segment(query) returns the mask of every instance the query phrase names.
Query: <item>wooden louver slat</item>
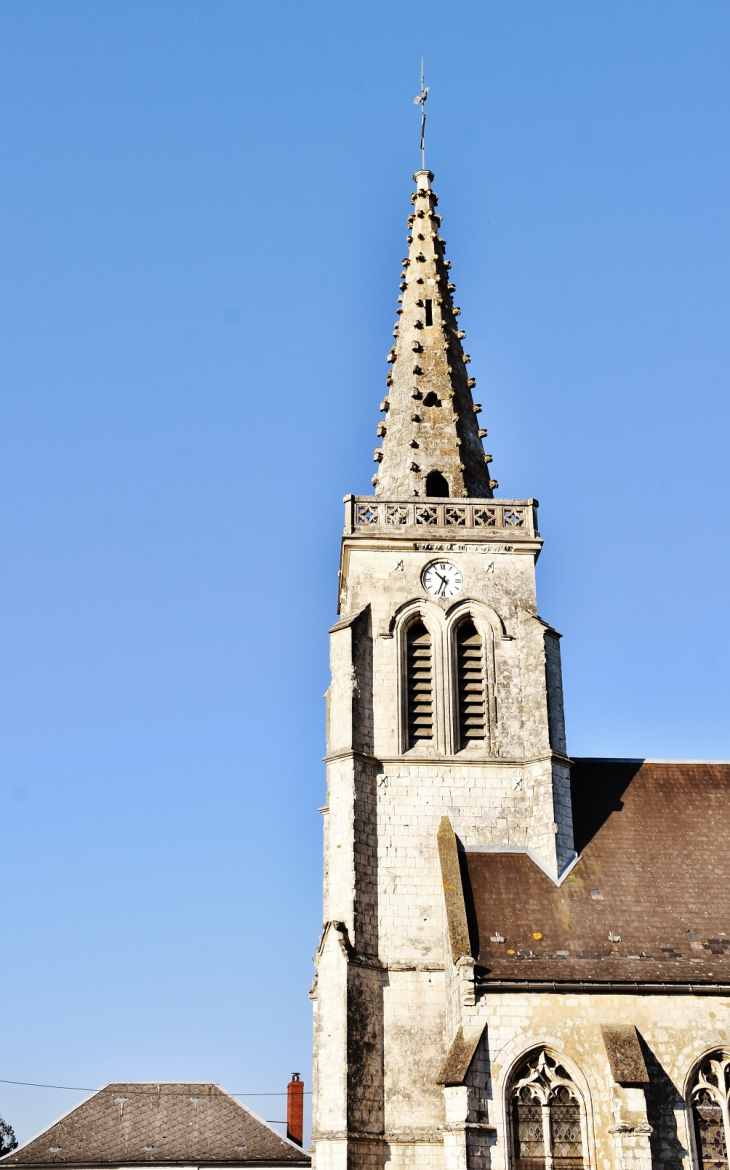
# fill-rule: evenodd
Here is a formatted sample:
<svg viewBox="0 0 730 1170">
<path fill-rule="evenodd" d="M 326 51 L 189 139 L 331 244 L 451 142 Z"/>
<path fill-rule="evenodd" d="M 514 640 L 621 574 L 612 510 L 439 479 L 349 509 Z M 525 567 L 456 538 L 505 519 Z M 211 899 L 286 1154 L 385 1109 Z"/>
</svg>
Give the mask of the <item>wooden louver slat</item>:
<svg viewBox="0 0 730 1170">
<path fill-rule="evenodd" d="M 482 641 L 472 621 L 467 621 L 460 626 L 457 632 L 457 669 L 459 720 L 459 736 L 461 748 L 471 742 L 484 740 L 486 732 L 486 701 Z"/>
<path fill-rule="evenodd" d="M 407 703 L 408 747 L 412 746 L 419 741 L 433 739 L 433 677 L 431 637 L 423 622 L 417 622 L 407 630 Z"/>
</svg>

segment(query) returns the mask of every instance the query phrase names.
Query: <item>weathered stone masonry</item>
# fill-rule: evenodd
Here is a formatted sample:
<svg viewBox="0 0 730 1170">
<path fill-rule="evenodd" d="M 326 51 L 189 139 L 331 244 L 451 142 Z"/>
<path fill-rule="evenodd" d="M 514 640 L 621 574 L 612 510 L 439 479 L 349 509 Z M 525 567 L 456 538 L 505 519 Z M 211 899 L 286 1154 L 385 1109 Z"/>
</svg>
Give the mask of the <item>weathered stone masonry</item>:
<svg viewBox="0 0 730 1170">
<path fill-rule="evenodd" d="M 703 1155 L 688 1105 L 701 1058 L 729 1046 L 730 949 L 727 881 L 709 911 L 681 866 L 722 867 L 725 850 L 710 857 L 701 836 L 701 818 L 728 818 L 730 767 L 694 773 L 625 765 L 583 761 L 571 781 L 563 712 L 559 635 L 537 615 L 535 565 L 541 549 L 536 500 L 496 500 L 467 366 L 429 171 L 417 172 L 397 322 L 371 497 L 346 496 L 341 561 L 339 619 L 330 632 L 332 677 L 327 699 L 327 795 L 324 809 L 324 926 L 315 961 L 314 1142 L 318 1170 L 392 1165 L 450 1170 L 491 1166 L 555 1170 L 699 1166 Z M 408 656 L 408 632 L 417 628 L 424 649 L 415 664 Z M 474 648 L 460 666 L 457 634 L 466 628 Z M 478 733 L 466 739 L 463 711 L 477 712 Z M 432 564 L 442 584 L 429 592 L 423 573 Z"/>
</svg>

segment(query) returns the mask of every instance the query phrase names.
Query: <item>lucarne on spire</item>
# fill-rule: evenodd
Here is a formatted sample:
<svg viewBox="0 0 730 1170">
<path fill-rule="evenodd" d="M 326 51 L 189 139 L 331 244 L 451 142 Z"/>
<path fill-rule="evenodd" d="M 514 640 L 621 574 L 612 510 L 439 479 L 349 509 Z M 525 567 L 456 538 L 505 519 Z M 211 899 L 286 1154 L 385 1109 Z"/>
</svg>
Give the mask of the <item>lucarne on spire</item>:
<svg viewBox="0 0 730 1170">
<path fill-rule="evenodd" d="M 498 484 L 489 475 L 491 456 L 484 453 L 482 438 L 488 433 L 478 425 L 477 414 L 482 408 L 474 403 L 471 391 L 476 381 L 466 373 L 470 357 L 463 352 L 464 331 L 458 328 L 459 308 L 453 305 L 454 284 L 448 282 L 450 263 L 444 258 L 445 244 L 439 233 L 441 218 L 435 211 L 439 199 L 430 185 L 434 175 L 426 169 L 414 173 L 417 190 L 411 197 L 415 209 L 409 217 L 408 256 L 404 258 L 394 345 L 389 354 L 388 392 L 380 407 L 386 416 L 377 429 L 383 444 L 374 451 L 378 469 L 373 481 L 376 496 L 400 499 L 416 496 L 491 498 Z"/>
</svg>

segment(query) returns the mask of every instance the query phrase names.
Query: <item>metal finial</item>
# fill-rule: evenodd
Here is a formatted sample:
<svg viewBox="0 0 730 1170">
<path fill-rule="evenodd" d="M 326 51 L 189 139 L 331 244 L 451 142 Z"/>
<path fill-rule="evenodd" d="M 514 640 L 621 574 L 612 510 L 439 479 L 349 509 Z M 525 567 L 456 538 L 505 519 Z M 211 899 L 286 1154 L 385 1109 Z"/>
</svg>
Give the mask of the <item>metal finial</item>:
<svg viewBox="0 0 730 1170">
<path fill-rule="evenodd" d="M 414 100 L 414 104 L 420 104 L 421 108 L 421 133 L 420 146 L 422 157 L 422 169 L 425 170 L 425 131 L 426 119 L 425 104 L 429 90 L 428 87 L 424 88 L 424 63 L 422 57 L 421 68 L 421 92 Z"/>
</svg>

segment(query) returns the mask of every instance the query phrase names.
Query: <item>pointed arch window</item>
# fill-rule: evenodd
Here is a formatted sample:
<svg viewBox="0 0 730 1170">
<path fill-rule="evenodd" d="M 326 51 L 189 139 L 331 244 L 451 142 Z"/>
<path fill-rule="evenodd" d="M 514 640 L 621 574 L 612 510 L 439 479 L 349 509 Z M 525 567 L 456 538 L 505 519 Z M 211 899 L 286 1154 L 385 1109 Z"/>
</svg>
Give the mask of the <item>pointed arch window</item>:
<svg viewBox="0 0 730 1170">
<path fill-rule="evenodd" d="M 690 1093 L 698 1162 L 700 1170 L 728 1170 L 728 1151 L 730 1147 L 730 1051 L 720 1049 L 702 1060 L 696 1072 Z"/>
<path fill-rule="evenodd" d="M 408 628 L 406 637 L 407 714 L 408 748 L 413 747 L 417 742 L 433 740 L 433 652 L 431 636 L 423 621 L 417 621 Z"/>
<path fill-rule="evenodd" d="M 510 1097 L 510 1109 L 513 1170 L 581 1170 L 585 1167 L 581 1099 L 567 1071 L 543 1049 L 527 1058 L 518 1068 L 513 1079 Z"/>
<path fill-rule="evenodd" d="M 483 643 L 472 619 L 467 619 L 458 628 L 456 634 L 457 685 L 458 699 L 459 745 L 462 749 L 471 743 L 484 741 L 486 734 L 486 694 Z"/>
</svg>

